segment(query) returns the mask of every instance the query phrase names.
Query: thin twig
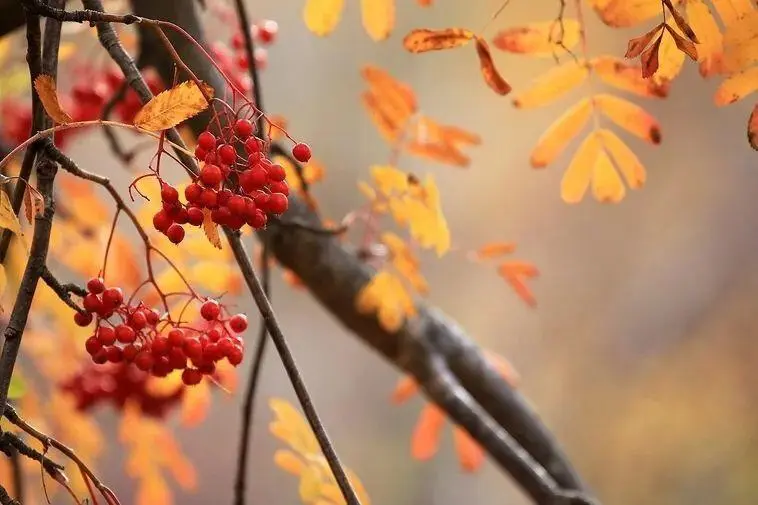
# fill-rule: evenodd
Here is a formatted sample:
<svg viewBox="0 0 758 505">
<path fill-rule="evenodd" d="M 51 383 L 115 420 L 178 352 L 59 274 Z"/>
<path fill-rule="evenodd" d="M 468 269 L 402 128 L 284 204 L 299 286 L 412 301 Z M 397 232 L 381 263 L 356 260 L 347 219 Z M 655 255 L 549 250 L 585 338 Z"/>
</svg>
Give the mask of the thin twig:
<svg viewBox="0 0 758 505">
<path fill-rule="evenodd" d="M 46 265 L 42 272 L 41 277 L 45 282 L 65 304 L 78 312 L 85 313 L 84 309 L 80 307 L 74 302 L 70 296 L 72 292 L 80 296 L 86 295 L 86 289 L 71 283 L 67 284 L 62 284 L 52 273 Z"/>
</svg>

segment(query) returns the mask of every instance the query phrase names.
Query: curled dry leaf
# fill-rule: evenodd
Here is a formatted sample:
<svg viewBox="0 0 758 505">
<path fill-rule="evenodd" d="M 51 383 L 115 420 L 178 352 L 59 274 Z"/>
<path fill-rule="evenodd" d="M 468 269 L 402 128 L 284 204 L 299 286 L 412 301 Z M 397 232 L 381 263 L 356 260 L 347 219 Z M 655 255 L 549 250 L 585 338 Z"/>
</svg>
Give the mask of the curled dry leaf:
<svg viewBox="0 0 758 505">
<path fill-rule="evenodd" d="M 487 42 L 479 36 L 476 36 L 476 50 L 479 58 L 482 75 L 488 86 L 500 95 L 506 95 L 511 91 L 511 87 L 500 74 L 494 64 Z"/>
<path fill-rule="evenodd" d="M 695 43 L 699 43 L 697 36 L 691 27 L 682 15 L 674 6 L 671 0 L 663 0 L 664 3 L 673 17 L 676 24 L 682 32 L 691 42 Z"/>
<path fill-rule="evenodd" d="M 588 0 L 600 18 L 606 25 L 617 28 L 633 26 L 661 14 L 661 0 Z M 678 4 L 682 0 L 675 0 L 673 4 Z"/>
<path fill-rule="evenodd" d="M 73 120 L 62 108 L 58 99 L 55 80 L 49 75 L 41 74 L 34 79 L 34 87 L 46 112 L 56 123 L 65 124 L 72 122 Z"/>
<path fill-rule="evenodd" d="M 666 29 L 673 38 L 677 48 L 692 59 L 692 60 L 697 61 L 698 59 L 697 48 L 693 42 L 683 37 L 672 29 L 669 25 L 666 25 Z"/>
<path fill-rule="evenodd" d="M 665 23 L 660 23 L 648 32 L 641 36 L 633 38 L 628 41 L 628 46 L 625 55 L 626 58 L 635 58 L 641 55 L 663 28 Z"/>
<path fill-rule="evenodd" d="M 149 131 L 161 131 L 175 126 L 205 110 L 209 106 L 208 98 L 213 98 L 214 90 L 208 84 L 201 83 L 203 90 L 193 81 L 186 81 L 160 93 L 147 103 L 142 108 L 135 116 L 134 125 Z"/>
<path fill-rule="evenodd" d="M 203 209 L 204 218 L 203 220 L 202 227 L 205 234 L 209 241 L 215 248 L 220 249 L 222 248 L 221 242 L 218 231 L 217 225 L 213 221 L 211 217 L 211 213 L 209 209 Z"/>
<path fill-rule="evenodd" d="M 468 29 L 460 28 L 449 28 L 440 30 L 420 29 L 416 29 L 410 32 L 403 40 L 404 47 L 411 53 L 421 53 L 436 50 L 442 50 L 454 48 L 465 45 L 475 37 L 474 33 Z"/>
<path fill-rule="evenodd" d="M 43 215 L 44 211 L 44 201 L 42 195 L 27 184 L 25 190 L 23 199 L 25 215 L 29 224 L 33 223 L 34 219 Z"/>
</svg>

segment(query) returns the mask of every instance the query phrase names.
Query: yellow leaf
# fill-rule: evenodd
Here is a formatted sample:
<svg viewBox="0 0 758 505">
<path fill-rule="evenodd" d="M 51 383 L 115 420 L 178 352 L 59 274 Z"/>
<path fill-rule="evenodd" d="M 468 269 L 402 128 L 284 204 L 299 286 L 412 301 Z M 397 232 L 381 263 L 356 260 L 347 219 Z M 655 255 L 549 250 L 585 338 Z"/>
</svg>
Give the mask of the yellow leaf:
<svg viewBox="0 0 758 505">
<path fill-rule="evenodd" d="M 530 108 L 539 107 L 550 103 L 578 86 L 585 80 L 588 75 L 587 63 L 583 60 L 577 61 L 573 60 L 553 68 L 537 79 L 533 87 L 523 92 L 513 99 L 513 105 L 518 108 Z"/>
<path fill-rule="evenodd" d="M 147 478 L 141 480 L 138 484 L 135 501 L 136 505 L 149 505 L 164 504 L 168 505 L 173 503 L 170 490 L 160 473 L 150 474 Z"/>
<path fill-rule="evenodd" d="M 389 196 L 395 193 L 405 193 L 408 189 L 408 174 L 390 165 L 375 165 L 370 168 L 373 181 L 381 193 L 385 196 Z"/>
<path fill-rule="evenodd" d="M 489 87 L 499 95 L 506 95 L 511 91 L 511 87 L 501 75 L 495 66 L 487 42 L 482 38 L 476 35 L 475 39 L 476 49 L 480 64 L 480 70 L 485 81 Z"/>
<path fill-rule="evenodd" d="M 415 29 L 405 36 L 403 43 L 404 47 L 411 53 L 419 53 L 436 50 L 442 50 L 454 48 L 462 46 L 466 44 L 474 38 L 474 33 L 468 29 L 460 28 L 449 28 L 445 29 L 434 30 L 426 29 Z"/>
<path fill-rule="evenodd" d="M 34 87 L 47 114 L 56 122 L 60 124 L 66 124 L 73 121 L 71 117 L 62 109 L 57 96 L 56 84 L 52 76 L 41 74 L 35 78 Z"/>
<path fill-rule="evenodd" d="M 754 4 L 753 0 L 711 0 L 711 2 L 715 8 L 724 25 L 729 26 L 746 17 L 752 14 L 756 8 Z"/>
<path fill-rule="evenodd" d="M 689 22 L 697 35 L 700 42 L 698 46 L 699 62 L 699 69 L 702 76 L 706 77 L 720 73 L 722 69 L 723 49 L 723 37 L 719 27 L 707 4 L 702 0 L 688 0 L 686 3 L 686 11 Z"/>
<path fill-rule="evenodd" d="M 744 71 L 732 74 L 722 81 L 717 90 L 714 96 L 714 101 L 717 106 L 725 106 L 736 102 L 758 90 L 758 66 L 754 66 Z"/>
<path fill-rule="evenodd" d="M 13 210 L 10 200 L 6 192 L 0 187 L 0 228 L 4 228 L 7 229 L 13 233 L 19 235 L 21 234 L 21 226 L 17 216 Z"/>
<path fill-rule="evenodd" d="M 406 242 L 394 233 L 387 232 L 382 234 L 381 240 L 388 248 L 392 261 L 393 266 L 418 293 L 425 294 L 428 290 L 428 285 L 426 281 L 419 271 L 420 266 L 420 262 L 414 253 L 408 246 Z"/>
<path fill-rule="evenodd" d="M 592 105 L 589 98 L 584 98 L 569 109 L 551 125 L 545 133 L 541 136 L 531 154 L 530 161 L 532 167 L 537 168 L 545 167 L 554 161 L 556 157 L 560 155 L 573 138 L 575 138 L 588 122 L 592 112 Z"/>
<path fill-rule="evenodd" d="M 395 0 L 361 0 L 363 26 L 371 38 L 376 41 L 381 41 L 386 39 L 392 31 L 395 21 Z"/>
<path fill-rule="evenodd" d="M 520 54 L 527 54 L 535 56 L 552 56 L 573 48 L 580 40 L 580 23 L 575 19 L 566 18 L 559 22 L 553 21 L 534 23 L 510 28 L 497 33 L 492 43 L 498 48 L 508 52 Z"/>
<path fill-rule="evenodd" d="M 275 419 L 270 423 L 269 429 L 276 437 L 290 445 L 290 447 L 298 453 L 306 457 L 321 454 L 320 448 L 318 442 L 309 425 L 299 412 L 288 401 L 278 398 L 271 398 L 269 401 L 270 408 L 274 411 Z"/>
<path fill-rule="evenodd" d="M 160 93 L 141 108 L 134 117 L 134 125 L 149 131 L 158 131 L 168 129 L 175 126 L 205 110 L 209 104 L 207 97 L 212 99 L 214 92 L 213 88 L 202 82 L 203 90 L 200 89 L 194 81 L 186 81 Z"/>
<path fill-rule="evenodd" d="M 222 293 L 237 294 L 241 291 L 242 285 L 242 280 L 239 272 L 230 268 L 230 264 L 211 261 L 196 262 L 192 267 L 190 273 L 191 281 L 211 292 Z"/>
<path fill-rule="evenodd" d="M 591 64 L 596 75 L 605 83 L 618 89 L 649 98 L 664 98 L 668 96 L 670 86 L 669 82 L 659 83 L 652 79 L 646 79 L 642 77 L 642 70 L 640 66 L 627 63 L 620 59 L 608 56 L 600 56 L 592 60 Z"/>
<path fill-rule="evenodd" d="M 606 152 L 612 159 L 615 165 L 624 177 L 628 186 L 632 189 L 638 189 L 642 187 L 646 180 L 646 172 L 644 167 L 636 155 L 613 131 L 606 129 L 601 129 L 596 132 Z"/>
<path fill-rule="evenodd" d="M 630 27 L 652 18 L 652 17 L 661 15 L 662 9 L 662 4 L 660 0 L 589 0 L 594 9 L 602 21 L 606 24 L 612 27 Z"/>
<path fill-rule="evenodd" d="M 321 474 L 317 466 L 306 466 L 300 475 L 299 494 L 300 499 L 305 504 L 310 504 L 315 502 L 321 495 L 321 489 L 322 481 Z"/>
<path fill-rule="evenodd" d="M 656 119 L 642 108 L 635 104 L 624 99 L 608 94 L 600 94 L 593 97 L 595 105 L 599 110 L 620 127 L 637 136 L 642 139 L 654 144 L 659 144 L 661 140 L 660 126 Z"/>
<path fill-rule="evenodd" d="M 561 183 L 561 196 L 564 202 L 572 204 L 580 202 L 584 196 L 589 186 L 592 177 L 594 164 L 602 147 L 598 139 L 594 134 L 589 134 L 579 147 L 565 172 L 564 172 Z"/>
<path fill-rule="evenodd" d="M 274 454 L 274 463 L 282 469 L 294 475 L 299 476 L 305 472 L 306 468 L 305 462 L 293 452 L 288 450 L 283 450 L 279 449 Z"/>
<path fill-rule="evenodd" d="M 402 326 L 406 318 L 416 314 L 416 309 L 412 299 L 399 278 L 386 271 L 381 271 L 374 276 L 369 283 L 362 287 L 355 300 L 356 308 L 362 314 L 376 314 L 381 327 L 391 333 L 398 331 Z"/>
<path fill-rule="evenodd" d="M 758 104 L 756 104 L 751 113 L 750 117 L 749 117 L 747 134 L 748 138 L 750 144 L 753 149 L 758 150 Z"/>
<path fill-rule="evenodd" d="M 303 12 L 303 18 L 308 29 L 317 36 L 325 36 L 330 34 L 336 27 L 340 20 L 344 6 L 345 0 L 306 0 L 305 6 Z"/>
<path fill-rule="evenodd" d="M 685 54 L 677 45 L 674 37 L 669 30 L 674 30 L 672 27 L 664 31 L 658 53 L 658 68 L 653 78 L 657 82 L 663 82 L 670 81 L 677 77 L 681 71 L 685 58 Z"/>
<path fill-rule="evenodd" d="M 203 230 L 208 240 L 212 245 L 218 249 L 222 248 L 217 226 L 212 220 L 211 213 L 209 209 L 203 209 L 204 219 L 202 225 Z"/>
<path fill-rule="evenodd" d="M 611 160 L 605 151 L 601 150 L 598 154 L 593 168 L 592 185 L 593 193 L 596 199 L 602 203 L 618 203 L 625 197 L 625 188 L 619 175 L 615 169 Z"/>
<path fill-rule="evenodd" d="M 731 24 L 727 25 L 724 34 L 724 66 L 727 71 L 732 72 L 743 70 L 752 64 L 758 62 L 758 10 L 754 10 L 740 19 Z"/>
</svg>

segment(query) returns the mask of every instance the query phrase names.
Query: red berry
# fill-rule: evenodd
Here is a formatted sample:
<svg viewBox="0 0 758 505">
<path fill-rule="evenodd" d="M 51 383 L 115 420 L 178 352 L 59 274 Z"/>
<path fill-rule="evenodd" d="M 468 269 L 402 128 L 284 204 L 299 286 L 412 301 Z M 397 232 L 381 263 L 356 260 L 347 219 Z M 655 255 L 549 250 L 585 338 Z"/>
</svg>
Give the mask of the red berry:
<svg viewBox="0 0 758 505">
<path fill-rule="evenodd" d="M 141 310 L 136 310 L 130 317 L 128 323 L 133 329 L 137 330 L 141 330 L 147 326 L 147 319 L 145 313 Z"/>
<path fill-rule="evenodd" d="M 135 358 L 139 352 L 139 348 L 132 344 L 128 344 L 123 349 L 123 357 L 125 361 L 129 362 L 133 362 Z"/>
<path fill-rule="evenodd" d="M 91 313 L 96 312 L 102 307 L 101 301 L 96 294 L 90 293 L 83 298 L 83 306 L 86 311 Z"/>
<path fill-rule="evenodd" d="M 274 181 L 278 182 L 280 181 L 284 181 L 286 177 L 286 173 L 284 169 L 281 165 L 277 164 L 272 164 L 266 168 L 267 176 L 270 181 Z"/>
<path fill-rule="evenodd" d="M 163 202 L 172 203 L 177 203 L 179 195 L 177 189 L 170 185 L 163 183 L 161 189 L 161 198 Z"/>
<path fill-rule="evenodd" d="M 228 361 L 231 365 L 236 366 L 242 362 L 243 358 L 243 352 L 240 348 L 235 346 L 234 348 L 227 352 L 226 356 Z"/>
<path fill-rule="evenodd" d="M 198 370 L 203 374 L 207 375 L 211 375 L 215 373 L 216 367 L 214 363 L 210 362 L 206 363 L 205 362 L 198 366 Z"/>
<path fill-rule="evenodd" d="M 236 160 L 237 155 L 235 150 L 233 146 L 229 144 L 224 144 L 218 148 L 217 152 L 220 159 L 222 163 L 229 165 L 233 164 Z"/>
<path fill-rule="evenodd" d="M 134 342 L 136 338 L 136 333 L 133 328 L 124 324 L 119 324 L 115 330 L 116 338 L 119 342 L 127 344 Z"/>
<path fill-rule="evenodd" d="M 85 342 L 85 348 L 87 352 L 91 355 L 95 354 L 102 349 L 102 344 L 96 336 L 90 336 Z"/>
<path fill-rule="evenodd" d="M 107 360 L 113 363 L 120 363 L 123 359 L 123 354 L 121 348 L 114 346 L 108 348 L 106 352 L 107 356 Z"/>
<path fill-rule="evenodd" d="M 202 187 L 196 183 L 191 183 L 186 187 L 184 193 L 185 197 L 189 203 L 197 203 L 200 199 L 200 197 L 203 191 Z"/>
<path fill-rule="evenodd" d="M 228 189 L 223 189 L 217 193 L 217 205 L 222 206 L 226 206 L 229 200 L 233 195 L 232 191 Z"/>
<path fill-rule="evenodd" d="M 147 350 L 141 350 L 134 358 L 134 363 L 140 370 L 145 371 L 150 371 L 153 365 L 154 361 L 153 356 Z"/>
<path fill-rule="evenodd" d="M 270 200 L 270 195 L 261 191 L 257 191 L 253 196 L 255 205 L 259 208 L 266 208 L 268 204 L 269 198 Z"/>
<path fill-rule="evenodd" d="M 110 307 L 115 307 L 120 305 L 123 301 L 123 293 L 121 288 L 108 288 L 103 292 L 102 299 L 104 304 Z"/>
<path fill-rule="evenodd" d="M 175 217 L 174 215 L 174 220 L 176 224 L 181 225 L 186 224 L 188 221 L 188 217 L 187 210 L 184 208 L 180 207 L 176 215 Z"/>
<path fill-rule="evenodd" d="M 247 119 L 242 118 L 236 121 L 234 125 L 234 129 L 237 136 L 241 139 L 246 139 L 252 135 L 255 129 L 254 124 Z"/>
<path fill-rule="evenodd" d="M 92 356 L 92 361 L 96 364 L 105 364 L 107 361 L 107 353 L 105 349 L 100 349 L 99 351 Z"/>
<path fill-rule="evenodd" d="M 236 57 L 235 61 L 237 66 L 240 70 L 247 70 L 249 66 L 249 61 L 246 54 L 245 53 L 241 53 L 236 56 Z"/>
<path fill-rule="evenodd" d="M 196 158 L 201 161 L 205 160 L 205 159 L 208 154 L 204 149 L 198 145 L 195 149 L 194 153 Z"/>
<path fill-rule="evenodd" d="M 292 154 L 294 158 L 298 161 L 302 163 L 307 163 L 310 159 L 312 154 L 310 148 L 308 144 L 302 143 L 297 143 L 292 149 Z"/>
<path fill-rule="evenodd" d="M 244 47 L 244 37 L 242 33 L 238 32 L 237 32 L 232 36 L 231 43 L 233 48 L 239 50 L 243 49 Z"/>
<path fill-rule="evenodd" d="M 204 160 L 206 164 L 216 164 L 218 158 L 215 152 L 211 152 L 206 155 L 206 156 Z"/>
<path fill-rule="evenodd" d="M 285 195 L 285 196 L 289 195 L 289 187 L 286 181 L 276 181 L 278 182 L 273 182 L 269 184 L 269 190 L 273 193 L 280 193 Z"/>
<path fill-rule="evenodd" d="M 201 196 L 200 203 L 206 208 L 212 209 L 217 206 L 217 194 L 215 190 L 211 189 L 204 189 Z"/>
<path fill-rule="evenodd" d="M 238 195 L 233 195 L 235 196 L 230 197 L 227 203 L 227 206 L 232 215 L 238 215 L 236 216 L 244 215 L 246 211 L 246 203 L 242 196 Z"/>
<path fill-rule="evenodd" d="M 264 148 L 264 144 L 263 140 L 257 137 L 250 137 L 245 142 L 245 150 L 250 154 L 262 152 Z"/>
<path fill-rule="evenodd" d="M 183 351 L 180 347 L 174 347 L 169 350 L 168 356 L 169 362 L 172 368 L 177 369 L 184 369 L 187 364 L 187 358 Z"/>
<path fill-rule="evenodd" d="M 266 48 L 257 47 L 259 48 L 255 48 L 254 55 L 254 59 L 256 67 L 260 70 L 262 70 L 266 68 L 268 57 Z"/>
<path fill-rule="evenodd" d="M 229 323 L 230 327 L 234 332 L 238 333 L 242 333 L 247 329 L 248 325 L 247 317 L 243 314 L 236 314 L 230 319 Z"/>
<path fill-rule="evenodd" d="M 211 218 L 213 222 L 223 226 L 227 224 L 231 215 L 230 210 L 226 207 L 221 207 L 214 209 L 211 213 Z"/>
<path fill-rule="evenodd" d="M 159 377 L 164 377 L 168 375 L 172 371 L 172 367 L 167 356 L 161 356 L 155 360 L 151 372 L 154 376 Z"/>
<path fill-rule="evenodd" d="M 198 226 L 202 224 L 204 217 L 204 215 L 201 209 L 196 207 L 191 207 L 187 209 L 187 215 L 188 223 L 194 226 Z"/>
<path fill-rule="evenodd" d="M 148 324 L 152 326 L 156 325 L 158 322 L 160 318 L 160 314 L 156 309 L 153 309 L 149 310 L 145 310 L 144 313 Z"/>
<path fill-rule="evenodd" d="M 163 209 L 156 213 L 153 217 L 153 225 L 156 230 L 160 231 L 165 233 L 167 229 L 171 226 L 173 221 L 169 214 Z"/>
<path fill-rule="evenodd" d="M 272 193 L 269 198 L 267 208 L 271 213 L 276 214 L 283 214 L 287 210 L 288 206 L 288 201 L 287 196 L 281 193 Z"/>
<path fill-rule="evenodd" d="M 248 192 L 264 187 L 268 181 L 268 176 L 266 170 L 261 167 L 257 167 L 246 171 L 242 174 L 248 173 L 247 178 L 244 182 L 241 178 L 240 184 L 243 184 L 243 189 Z"/>
<path fill-rule="evenodd" d="M 182 347 L 184 343 L 185 337 L 184 332 L 180 329 L 172 329 L 168 334 L 168 342 L 171 346 L 176 347 Z"/>
<path fill-rule="evenodd" d="M 220 313 L 220 307 L 217 301 L 213 300 L 206 300 L 202 305 L 200 311 L 201 316 L 205 319 L 211 321 L 217 319 Z"/>
<path fill-rule="evenodd" d="M 98 277 L 99 278 L 94 278 L 90 279 L 87 283 L 87 290 L 91 293 L 95 294 L 99 294 L 103 292 L 105 288 L 103 279 Z"/>
<path fill-rule="evenodd" d="M 248 217 L 247 222 L 250 226 L 256 229 L 261 229 L 266 225 L 267 221 L 267 216 L 260 209 L 256 209 L 254 215 Z"/>
<path fill-rule="evenodd" d="M 272 43 L 275 39 L 278 32 L 278 22 L 271 20 L 266 20 L 258 24 L 257 37 L 263 44 L 267 45 Z"/>
<path fill-rule="evenodd" d="M 209 343 L 203 350 L 203 361 L 210 362 L 214 362 L 223 359 L 224 355 L 221 349 L 217 343 Z"/>
<path fill-rule="evenodd" d="M 162 356 L 167 354 L 170 348 L 169 343 L 167 338 L 159 335 L 154 338 L 152 344 L 152 353 L 156 356 Z"/>
<path fill-rule="evenodd" d="M 212 133 L 208 131 L 203 131 L 198 137 L 198 145 L 203 149 L 207 151 L 211 151 L 215 148 L 216 144 L 216 137 Z"/>
<path fill-rule="evenodd" d="M 86 313 L 76 312 L 74 315 L 74 323 L 81 327 L 85 327 L 92 323 L 93 317 L 92 313 Z"/>
<path fill-rule="evenodd" d="M 214 343 L 218 342 L 221 338 L 221 331 L 217 328 L 212 328 L 214 329 L 209 330 L 206 335 L 207 335 L 208 341 Z"/>
<path fill-rule="evenodd" d="M 182 380 L 184 384 L 189 386 L 193 385 L 197 385 L 202 379 L 202 373 L 198 369 L 192 368 L 185 368 L 182 373 Z"/>
<path fill-rule="evenodd" d="M 200 341 L 195 337 L 185 339 L 183 345 L 183 349 L 185 354 L 192 359 L 200 358 L 202 355 L 202 345 Z"/>
<path fill-rule="evenodd" d="M 180 225 L 175 223 L 170 226 L 166 232 L 166 234 L 170 241 L 175 244 L 179 244 L 184 239 L 185 235 L 185 229 Z"/>
<path fill-rule="evenodd" d="M 116 341 L 116 337 L 115 332 L 112 327 L 108 327 L 100 326 L 97 332 L 97 338 L 102 345 L 106 346 L 113 345 Z"/>
<path fill-rule="evenodd" d="M 207 164 L 203 166 L 200 172 L 200 179 L 205 186 L 208 187 L 214 188 L 218 186 L 222 180 L 222 173 L 220 169 L 217 165 L 211 164 Z"/>
</svg>

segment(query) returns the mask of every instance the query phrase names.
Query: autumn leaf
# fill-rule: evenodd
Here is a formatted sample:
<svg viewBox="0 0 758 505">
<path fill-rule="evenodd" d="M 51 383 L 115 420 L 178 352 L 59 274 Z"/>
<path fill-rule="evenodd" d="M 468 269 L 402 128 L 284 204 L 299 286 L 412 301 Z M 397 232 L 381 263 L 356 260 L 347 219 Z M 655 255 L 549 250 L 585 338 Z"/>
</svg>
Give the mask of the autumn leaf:
<svg viewBox="0 0 758 505">
<path fill-rule="evenodd" d="M 678 49 L 693 60 L 697 62 L 698 58 L 697 49 L 695 45 L 692 41 L 685 38 L 675 31 L 670 25 L 666 25 L 666 29 L 673 39 L 675 44 Z"/>
<path fill-rule="evenodd" d="M 214 91 L 212 87 L 202 83 L 203 88 L 202 92 L 194 81 L 186 81 L 158 94 L 138 111 L 134 119 L 134 125 L 149 131 L 158 131 L 168 129 L 175 126 L 205 110 L 209 106 L 208 98 L 213 97 Z"/>
<path fill-rule="evenodd" d="M 655 118 L 641 107 L 627 100 L 608 94 L 600 94 L 593 97 L 594 104 L 602 113 L 620 127 L 626 130 L 636 136 L 653 144 L 659 144 L 661 141 L 661 136 L 660 125 Z"/>
<path fill-rule="evenodd" d="M 723 37 L 718 24 L 707 4 L 702 0 L 687 0 L 686 5 L 686 13 L 689 21 L 700 41 L 698 48 L 700 74 L 705 77 L 721 73 L 723 64 Z"/>
<path fill-rule="evenodd" d="M 277 398 L 271 398 L 268 403 L 275 415 L 275 419 L 269 424 L 269 431 L 277 438 L 286 443 L 294 450 L 298 453 L 304 456 L 316 454 L 320 454 L 320 447 L 316 438 L 307 422 L 291 404 L 285 400 Z"/>
<path fill-rule="evenodd" d="M 748 140 L 750 144 L 753 149 L 758 150 L 758 104 L 756 104 L 753 109 L 749 118 L 747 132 Z"/>
<path fill-rule="evenodd" d="M 521 93 L 513 99 L 513 106 L 521 109 L 540 107 L 550 103 L 577 87 L 586 79 L 589 74 L 586 62 L 582 60 L 577 61 L 573 60 L 553 68 L 538 78 L 533 87 Z"/>
<path fill-rule="evenodd" d="M 509 261 L 501 264 L 498 268 L 498 272 L 511 286 L 520 298 L 528 305 L 532 307 L 536 306 L 536 300 L 526 283 L 527 280 L 536 277 L 539 273 L 535 266 L 528 263 L 516 261 Z"/>
<path fill-rule="evenodd" d="M 592 101 L 588 98 L 584 98 L 561 115 L 547 130 L 538 141 L 530 156 L 530 163 L 533 168 L 541 168 L 545 167 L 554 161 L 587 124 L 592 113 Z"/>
<path fill-rule="evenodd" d="M 373 40 L 378 41 L 385 40 L 390 34 L 394 26 L 395 20 L 395 0 L 361 0 L 362 18 L 363 25 L 366 31 Z"/>
<path fill-rule="evenodd" d="M 744 98 L 758 90 L 758 66 L 755 66 L 741 72 L 735 73 L 727 77 L 719 86 L 714 96 L 714 101 L 717 106 L 725 106 L 736 102 Z"/>
<path fill-rule="evenodd" d="M 500 95 L 505 95 L 509 93 L 512 88 L 502 77 L 495 66 L 488 46 L 485 40 L 478 36 L 475 39 L 477 54 L 479 58 L 481 72 L 484 79 L 490 88 Z"/>
<path fill-rule="evenodd" d="M 55 80 L 49 75 L 41 74 L 36 77 L 34 81 L 34 87 L 46 112 L 56 123 L 65 124 L 72 122 L 73 120 L 62 108 L 58 99 Z"/>
<path fill-rule="evenodd" d="M 635 58 L 641 55 L 644 51 L 652 43 L 656 36 L 660 36 L 665 24 L 661 22 L 648 32 L 641 36 L 630 39 L 627 44 L 627 50 L 625 54 L 625 58 Z"/>
<path fill-rule="evenodd" d="M 662 10 L 661 0 L 589 0 L 595 11 L 603 22 L 609 26 L 617 28 L 630 27 L 640 23 L 661 14 Z"/>
<path fill-rule="evenodd" d="M 646 180 L 646 170 L 634 152 L 613 131 L 606 129 L 600 129 L 596 133 L 605 151 L 611 158 L 614 164 L 626 181 L 627 185 L 632 189 L 638 189 L 642 187 Z"/>
<path fill-rule="evenodd" d="M 211 213 L 209 209 L 203 209 L 203 213 L 204 217 L 203 221 L 202 226 L 204 233 L 208 240 L 214 247 L 218 249 L 222 249 L 221 241 L 216 223 L 214 223 L 211 217 Z"/>
<path fill-rule="evenodd" d="M 742 19 L 753 14 L 756 9 L 756 6 L 753 0 L 710 0 L 725 26 L 729 26 Z"/>
<path fill-rule="evenodd" d="M 303 18 L 308 29 L 317 36 L 326 36 L 333 32 L 333 31 L 339 23 L 344 8 L 345 0 L 306 0 L 305 6 L 303 12 Z"/>
<path fill-rule="evenodd" d="M 391 333 L 395 333 L 401 328 L 407 317 L 413 317 L 416 313 L 416 309 L 412 299 L 402 282 L 398 277 L 387 271 L 381 271 L 374 275 L 370 281 L 359 292 L 355 301 L 356 310 L 363 315 L 375 314 L 381 327 Z"/>
<path fill-rule="evenodd" d="M 515 244 L 511 242 L 495 242 L 486 244 L 478 249 L 475 254 L 480 259 L 489 259 L 512 253 L 515 249 Z"/>
<path fill-rule="evenodd" d="M 699 39 L 682 14 L 676 9 L 671 0 L 663 0 L 663 1 L 673 18 L 676 25 L 683 34 L 693 43 L 699 43 Z"/>
<path fill-rule="evenodd" d="M 23 201 L 25 214 L 27 220 L 31 225 L 36 217 L 41 217 L 44 212 L 44 201 L 42 195 L 27 184 L 25 188 Z"/>
<path fill-rule="evenodd" d="M 618 203 L 625 197 L 626 190 L 620 176 L 615 169 L 611 160 L 606 151 L 604 149 L 599 152 L 594 164 L 592 178 L 592 190 L 596 200 L 602 203 Z"/>
<path fill-rule="evenodd" d="M 732 72 L 743 70 L 749 66 L 758 62 L 758 10 L 753 10 L 731 24 L 727 24 L 725 30 L 723 37 L 724 63 L 725 70 Z"/>
<path fill-rule="evenodd" d="M 426 280 L 420 272 L 420 261 L 404 240 L 394 233 L 387 232 L 382 234 L 381 241 L 388 248 L 392 266 L 413 288 L 417 292 L 425 295 L 428 291 L 428 285 Z"/>
<path fill-rule="evenodd" d="M 579 42 L 581 25 L 576 19 L 563 19 L 559 21 L 542 22 L 509 28 L 496 34 L 493 43 L 496 48 L 509 52 L 519 54 L 527 54 L 533 56 L 552 56 L 571 49 Z"/>
<path fill-rule="evenodd" d="M 596 135 L 591 134 L 586 137 L 577 150 L 562 177 L 561 184 L 561 196 L 564 202 L 572 204 L 581 202 L 589 186 L 593 171 L 595 161 L 602 147 L 600 142 Z"/>
<path fill-rule="evenodd" d="M 636 95 L 648 98 L 664 98 L 668 96 L 670 86 L 670 82 L 657 82 L 651 79 L 647 79 L 642 76 L 642 70 L 640 66 L 630 64 L 622 60 L 608 56 L 601 56 L 591 60 L 591 65 L 595 74 L 606 84 L 615 88 L 632 93 Z"/>
<path fill-rule="evenodd" d="M 0 228 L 4 228 L 7 229 L 13 233 L 19 235 L 21 234 L 21 225 L 12 207 L 11 203 L 7 194 L 4 190 L 0 189 Z"/>
<path fill-rule="evenodd" d="M 683 49 L 679 47 L 680 41 L 688 42 L 680 35 L 676 38 L 674 29 L 667 25 L 666 31 L 662 34 L 660 46 L 658 53 L 658 68 L 652 78 L 658 82 L 672 81 L 679 75 L 683 67 L 686 53 Z M 692 59 L 697 60 L 696 52 L 694 55 L 689 55 Z M 692 44 L 692 50 L 697 51 Z"/>
<path fill-rule="evenodd" d="M 404 37 L 403 43 L 404 47 L 411 53 L 421 53 L 429 51 L 450 49 L 462 46 L 466 44 L 474 38 L 474 33 L 468 29 L 460 28 L 448 28 L 439 30 L 421 29 L 417 29 L 412 31 Z"/>
</svg>

